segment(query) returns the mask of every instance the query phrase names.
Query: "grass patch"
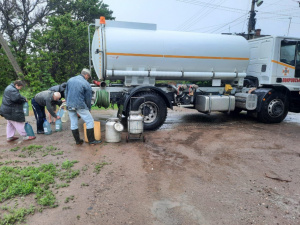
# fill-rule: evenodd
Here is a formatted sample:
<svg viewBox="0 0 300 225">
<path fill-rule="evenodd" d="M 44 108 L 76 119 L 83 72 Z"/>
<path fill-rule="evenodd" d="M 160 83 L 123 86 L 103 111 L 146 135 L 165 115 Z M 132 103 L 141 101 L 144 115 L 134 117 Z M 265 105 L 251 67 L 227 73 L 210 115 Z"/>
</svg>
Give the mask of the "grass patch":
<svg viewBox="0 0 300 225">
<path fill-rule="evenodd" d="M 12 209 L 7 209 L 9 212 L 9 214 L 4 214 L 0 221 L 0 225 L 4 225 L 13 224 L 26 221 L 25 220 L 25 217 L 30 214 L 34 214 L 35 213 L 35 209 L 32 205 L 30 208 L 26 208 Z"/>
<path fill-rule="evenodd" d="M 14 152 L 19 150 L 20 148 L 21 147 L 16 147 L 9 150 L 13 152 Z"/>
<path fill-rule="evenodd" d="M 21 154 L 18 156 L 23 158 L 30 157 L 37 157 L 37 154 L 42 155 L 40 156 L 44 157 L 48 155 L 51 154 L 52 156 L 63 155 L 63 151 L 58 151 L 59 149 L 51 145 L 45 147 L 41 145 L 37 145 L 33 144 L 22 148 L 22 154 Z M 16 148 L 10 150 L 11 151 L 17 151 L 20 149 L 14 149 Z M 19 147 L 15 147 L 17 148 Z"/>
<path fill-rule="evenodd" d="M 74 164 L 80 162 L 76 160 L 72 161 L 66 160 L 66 161 L 62 163 L 62 169 L 68 169 L 74 166 Z"/>
<path fill-rule="evenodd" d="M 106 165 L 110 165 L 110 163 L 104 162 L 100 163 L 98 163 L 94 164 L 94 172 L 98 174 L 99 174 L 102 168 Z"/>
<path fill-rule="evenodd" d="M 74 170 L 71 168 L 77 161 L 71 161 L 67 160 L 60 165 L 57 163 L 43 164 L 38 167 L 30 166 L 25 167 L 13 166 L 4 166 L 0 167 L 0 203 L 3 203 L 8 200 L 17 197 L 21 197 L 21 199 L 30 194 L 35 195 L 36 202 L 39 206 L 52 208 L 58 206 L 56 197 L 53 191 L 56 189 L 69 186 L 69 182 L 80 174 L 79 170 Z M 28 214 L 32 214 L 36 211 L 34 207 L 17 209 L 18 203 L 16 200 L 13 210 L 6 206 L 1 207 L 2 210 L 7 210 L 9 214 L 0 215 L 0 225 L 9 224 L 13 224 L 23 222 Z M 64 183 L 57 184 L 58 180 L 64 181 Z M 70 196 L 68 200 L 73 200 L 74 196 Z M 37 148 L 30 148 L 33 149 L 40 149 L 39 147 Z"/>
<path fill-rule="evenodd" d="M 66 198 L 64 202 L 67 203 L 71 200 L 74 200 L 74 195 L 71 196 Z"/>
<path fill-rule="evenodd" d="M 82 187 L 88 186 L 90 185 L 86 183 L 82 183 L 81 186 Z"/>
</svg>

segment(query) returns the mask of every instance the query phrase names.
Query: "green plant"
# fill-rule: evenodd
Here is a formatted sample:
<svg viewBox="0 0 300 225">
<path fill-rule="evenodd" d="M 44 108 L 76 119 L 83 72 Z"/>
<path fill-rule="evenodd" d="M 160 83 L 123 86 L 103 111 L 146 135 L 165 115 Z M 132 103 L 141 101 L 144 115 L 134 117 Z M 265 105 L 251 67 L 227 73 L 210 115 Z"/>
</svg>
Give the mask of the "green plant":
<svg viewBox="0 0 300 225">
<path fill-rule="evenodd" d="M 61 184 L 56 184 L 55 189 L 63 188 L 64 187 L 68 187 L 69 185 L 70 184 L 63 183 Z"/>
<path fill-rule="evenodd" d="M 58 151 L 60 152 L 56 152 L 51 154 L 52 156 L 63 155 L 64 151 Z"/>
<path fill-rule="evenodd" d="M 68 169 L 74 166 L 74 164 L 80 162 L 76 160 L 72 161 L 66 160 L 67 161 L 63 162 L 61 168 L 64 169 Z"/>
<path fill-rule="evenodd" d="M 9 150 L 15 152 L 13 151 L 17 151 L 21 148 L 17 146 L 17 147 L 11 149 Z"/>
<path fill-rule="evenodd" d="M 104 162 L 100 163 L 97 163 L 93 166 L 95 166 L 94 171 L 95 173 L 99 174 L 102 168 L 106 165 L 110 165 L 110 163 Z"/>
<path fill-rule="evenodd" d="M 32 205 L 31 207 L 26 209 L 27 208 L 22 208 L 9 210 L 10 214 L 4 214 L 3 218 L 0 218 L 0 225 L 3 225 L 14 224 L 18 222 L 24 222 L 25 220 L 25 216 L 30 215 L 28 214 L 33 214 L 35 213 L 35 209 Z"/>
<path fill-rule="evenodd" d="M 64 202 L 67 203 L 71 200 L 74 200 L 74 195 L 71 196 L 66 198 Z"/>
</svg>

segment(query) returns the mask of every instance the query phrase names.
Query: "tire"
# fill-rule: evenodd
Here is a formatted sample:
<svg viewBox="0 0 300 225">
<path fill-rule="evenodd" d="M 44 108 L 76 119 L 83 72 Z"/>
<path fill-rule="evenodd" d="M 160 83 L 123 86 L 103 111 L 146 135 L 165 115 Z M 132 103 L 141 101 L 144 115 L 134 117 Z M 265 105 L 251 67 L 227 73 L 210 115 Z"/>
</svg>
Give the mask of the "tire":
<svg viewBox="0 0 300 225">
<path fill-rule="evenodd" d="M 141 98 L 133 98 L 131 99 L 131 103 L 128 107 L 127 111 L 127 115 L 129 115 L 129 110 L 135 111 L 140 110 L 144 116 L 144 130 L 156 130 L 163 125 L 167 116 L 167 107 L 165 101 L 157 93 L 153 92 L 141 92 L 134 96 L 135 97 L 143 97 Z M 143 106 L 144 108 L 144 112 L 142 112 L 143 110 Z M 145 107 L 144 104 L 144 100 L 145 102 Z"/>
<path fill-rule="evenodd" d="M 260 112 L 258 112 L 258 120 L 264 123 L 279 123 L 284 120 L 288 112 L 288 108 L 289 102 L 287 97 L 281 93 L 275 92 L 270 95 L 269 98 L 262 102 L 262 104 Z"/>
</svg>

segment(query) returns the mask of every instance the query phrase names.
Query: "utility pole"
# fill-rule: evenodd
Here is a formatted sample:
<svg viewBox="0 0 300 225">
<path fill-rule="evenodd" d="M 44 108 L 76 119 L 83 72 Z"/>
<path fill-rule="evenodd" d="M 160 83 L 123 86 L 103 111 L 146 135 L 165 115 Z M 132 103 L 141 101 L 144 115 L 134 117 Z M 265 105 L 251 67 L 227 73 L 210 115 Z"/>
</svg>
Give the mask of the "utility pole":
<svg viewBox="0 0 300 225">
<path fill-rule="evenodd" d="M 22 71 L 19 66 L 15 58 L 10 50 L 10 49 L 5 39 L 4 39 L 2 34 L 0 32 L 0 43 L 4 50 L 7 56 L 15 71 L 17 75 L 20 80 L 24 80 L 24 76 Z"/>
<path fill-rule="evenodd" d="M 251 9 L 249 13 L 250 13 L 248 25 L 248 39 L 250 39 L 251 35 L 255 33 L 255 28 L 256 22 L 255 15 L 256 17 L 255 6 L 255 2 L 258 8 L 263 2 L 263 0 L 252 0 Z"/>
<path fill-rule="evenodd" d="M 256 14 L 255 9 L 255 2 L 257 1 L 253 0 L 252 1 L 250 15 L 248 25 L 248 39 L 250 39 L 251 32 L 252 34 L 253 32 L 254 31 L 255 31 L 256 20 L 255 18 Z"/>
<path fill-rule="evenodd" d="M 287 35 L 288 37 L 289 33 L 291 23 L 292 17 L 289 17 L 289 21 L 290 19 L 288 30 Z"/>
</svg>

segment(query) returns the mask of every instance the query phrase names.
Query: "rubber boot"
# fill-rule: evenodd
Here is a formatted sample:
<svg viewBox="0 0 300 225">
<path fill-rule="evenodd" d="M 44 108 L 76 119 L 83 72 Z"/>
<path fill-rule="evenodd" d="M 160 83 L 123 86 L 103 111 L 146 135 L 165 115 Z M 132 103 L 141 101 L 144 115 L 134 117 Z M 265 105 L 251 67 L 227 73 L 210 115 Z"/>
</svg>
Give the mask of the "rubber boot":
<svg viewBox="0 0 300 225">
<path fill-rule="evenodd" d="M 76 130 L 72 130 L 72 133 L 74 138 L 76 142 L 76 145 L 80 145 L 83 144 L 83 140 L 81 139 L 80 138 L 79 130 L 77 128 Z"/>
<path fill-rule="evenodd" d="M 93 145 L 101 143 L 101 140 L 97 141 L 96 139 L 95 141 L 94 132 L 94 128 L 90 128 L 92 129 L 86 129 L 87 133 L 87 137 L 90 145 Z"/>
</svg>

